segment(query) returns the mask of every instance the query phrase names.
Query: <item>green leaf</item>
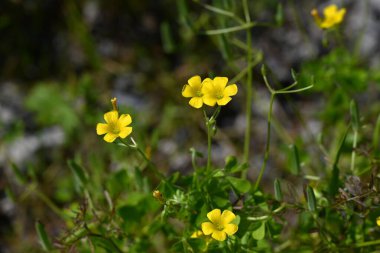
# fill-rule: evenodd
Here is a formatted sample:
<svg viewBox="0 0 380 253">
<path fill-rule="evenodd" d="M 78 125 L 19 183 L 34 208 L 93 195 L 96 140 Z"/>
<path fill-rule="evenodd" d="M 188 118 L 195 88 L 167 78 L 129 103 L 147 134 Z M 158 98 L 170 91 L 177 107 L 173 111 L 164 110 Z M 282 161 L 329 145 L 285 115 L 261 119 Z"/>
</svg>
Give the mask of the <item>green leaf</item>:
<svg viewBox="0 0 380 253">
<path fill-rule="evenodd" d="M 251 183 L 247 180 L 245 179 L 237 178 L 229 176 L 225 179 L 227 179 L 234 189 L 235 189 L 240 193 L 245 193 L 249 191 L 251 187 Z"/>
<path fill-rule="evenodd" d="M 308 207 L 309 210 L 313 212 L 316 211 L 316 200 L 314 192 L 312 187 L 308 185 L 306 191 Z"/>
<path fill-rule="evenodd" d="M 281 3 L 278 3 L 276 11 L 275 20 L 277 25 L 280 26 L 282 25 L 284 20 L 283 15 L 283 8 Z"/>
<path fill-rule="evenodd" d="M 292 153 L 291 160 L 292 165 L 291 168 L 291 172 L 296 175 L 299 175 L 301 171 L 301 168 L 299 154 L 298 149 L 296 145 L 292 145 L 288 146 L 290 147 Z"/>
<path fill-rule="evenodd" d="M 15 177 L 19 184 L 24 185 L 27 181 L 27 180 L 23 174 L 22 173 L 18 166 L 14 163 L 11 163 L 11 168 L 15 176 Z"/>
<path fill-rule="evenodd" d="M 220 34 L 222 35 L 218 36 L 219 47 L 222 53 L 223 58 L 228 62 L 231 58 L 231 51 L 230 46 L 227 39 L 226 34 Z"/>
<path fill-rule="evenodd" d="M 108 252 L 110 253 L 114 253 L 117 252 L 122 253 L 122 252 L 114 242 L 109 238 L 102 237 L 101 235 L 89 235 L 89 237 L 93 244 L 99 247 L 104 249 Z"/>
<path fill-rule="evenodd" d="M 264 239 L 265 235 L 265 226 L 266 222 L 261 222 L 261 225 L 256 229 L 252 232 L 252 237 L 256 240 L 260 240 Z"/>
<path fill-rule="evenodd" d="M 224 177 L 225 174 L 223 170 L 218 170 L 214 171 L 214 172 L 212 176 L 213 177 Z"/>
<path fill-rule="evenodd" d="M 228 172 L 232 170 L 232 168 L 234 168 L 237 164 L 237 160 L 235 156 L 227 156 L 225 159 L 225 170 Z"/>
<path fill-rule="evenodd" d="M 52 249 L 53 248 L 50 240 L 49 239 L 45 229 L 44 225 L 38 221 L 36 221 L 35 226 L 36 231 L 40 242 L 42 246 L 45 251 L 50 252 Z"/>
<path fill-rule="evenodd" d="M 77 184 L 79 186 L 83 188 L 84 188 L 88 181 L 87 177 L 83 168 L 79 165 L 73 160 L 68 160 L 68 164 L 71 170 L 74 175 L 75 181 Z"/>
<path fill-rule="evenodd" d="M 163 48 L 165 53 L 173 53 L 175 49 L 175 47 L 173 37 L 171 32 L 169 23 L 167 22 L 162 22 L 160 27 L 161 33 L 161 37 Z"/>
<path fill-rule="evenodd" d="M 281 187 L 280 180 L 276 178 L 274 182 L 275 200 L 276 198 L 276 200 L 281 202 L 283 200 L 283 196 Z"/>
<path fill-rule="evenodd" d="M 335 196 L 339 188 L 340 184 L 339 176 L 340 172 L 338 165 L 338 164 L 343 148 L 349 129 L 349 127 L 348 127 L 345 132 L 343 137 L 338 148 L 338 149 L 333 165 L 332 173 L 331 178 L 329 184 L 329 192 L 331 196 Z"/>
</svg>

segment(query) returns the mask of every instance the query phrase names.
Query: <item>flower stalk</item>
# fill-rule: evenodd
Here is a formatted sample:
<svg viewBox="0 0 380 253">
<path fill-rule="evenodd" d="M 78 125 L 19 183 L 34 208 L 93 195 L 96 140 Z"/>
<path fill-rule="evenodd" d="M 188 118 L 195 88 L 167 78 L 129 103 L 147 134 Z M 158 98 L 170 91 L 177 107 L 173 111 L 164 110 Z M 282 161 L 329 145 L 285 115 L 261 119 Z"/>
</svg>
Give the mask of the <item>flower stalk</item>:
<svg viewBox="0 0 380 253">
<path fill-rule="evenodd" d="M 207 162 L 206 171 L 209 173 L 211 170 L 211 159 L 212 161 L 211 155 L 212 157 L 211 153 L 212 137 L 215 135 L 216 131 L 216 119 L 218 116 L 220 112 L 221 107 L 219 105 L 215 111 L 214 111 L 213 115 L 209 118 L 204 110 L 204 114 L 206 123 L 207 131 L 207 141 L 208 145 L 207 152 Z"/>
<path fill-rule="evenodd" d="M 279 94 L 285 94 L 296 93 L 304 91 L 309 89 L 313 87 L 313 84 L 310 85 L 306 87 L 293 90 L 289 90 L 294 87 L 298 84 L 298 83 L 296 79 L 295 73 L 292 72 L 292 76 L 295 81 L 294 83 L 282 89 L 278 90 L 273 89 L 270 85 L 267 78 L 265 66 L 263 65 L 261 69 L 261 71 L 263 78 L 265 84 L 271 94 L 269 110 L 268 112 L 267 119 L 268 123 L 267 124 L 267 131 L 266 146 L 265 150 L 263 163 L 253 189 L 255 191 L 257 190 L 261 181 L 266 168 L 268 159 L 269 159 L 270 143 L 271 131 L 272 113 L 274 100 L 276 95 Z"/>
<path fill-rule="evenodd" d="M 250 149 L 251 135 L 251 125 L 252 103 L 252 68 L 247 69 L 246 93 L 247 91 L 246 104 L 246 125 L 244 141 L 244 154 L 243 159 L 246 164 L 249 160 Z M 251 27 L 246 28 L 246 36 L 247 58 L 247 63 L 250 64 L 252 60 L 252 44 Z M 248 0 L 243 0 L 243 6 L 246 23 L 250 23 L 251 21 L 248 5 Z M 245 178 L 247 171 L 242 171 L 242 178 Z"/>
</svg>

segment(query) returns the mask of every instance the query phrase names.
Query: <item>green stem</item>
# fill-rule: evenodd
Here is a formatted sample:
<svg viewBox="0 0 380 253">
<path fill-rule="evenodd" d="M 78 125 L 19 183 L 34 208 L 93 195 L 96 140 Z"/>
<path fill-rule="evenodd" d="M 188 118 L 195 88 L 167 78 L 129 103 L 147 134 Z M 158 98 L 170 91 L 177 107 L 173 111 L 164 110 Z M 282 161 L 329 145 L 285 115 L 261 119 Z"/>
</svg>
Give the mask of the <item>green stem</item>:
<svg viewBox="0 0 380 253">
<path fill-rule="evenodd" d="M 272 110 L 273 106 L 274 100 L 276 93 L 271 93 L 270 104 L 270 105 L 267 118 L 268 123 L 267 124 L 267 130 L 266 147 L 265 151 L 263 164 L 260 170 L 259 175 L 255 183 L 254 190 L 255 191 L 258 189 L 259 185 L 266 167 L 269 156 L 270 145 L 271 127 Z"/>
<path fill-rule="evenodd" d="M 208 142 L 207 155 L 207 165 L 206 170 L 208 174 L 211 170 L 211 150 L 212 138 L 214 134 L 213 128 L 215 127 L 216 123 L 216 119 L 218 116 L 220 112 L 221 107 L 219 105 L 216 110 L 215 110 L 213 114 L 209 119 L 207 116 L 205 110 L 204 113 L 206 122 L 207 130 L 207 138 Z"/>
<path fill-rule="evenodd" d="M 251 131 L 251 125 L 252 91 L 252 68 L 249 68 L 247 73 L 246 90 L 247 94 L 246 101 L 246 125 L 244 143 L 244 162 L 248 164 L 250 151 Z M 252 60 L 252 39 L 250 27 L 249 26 L 246 30 L 247 57 L 247 63 L 250 64 Z M 243 0 L 243 6 L 245 17 L 246 22 L 250 24 L 251 20 L 248 5 L 248 0 Z M 246 178 L 247 170 L 242 173 L 242 178 Z"/>
<path fill-rule="evenodd" d="M 53 203 L 50 198 L 45 195 L 44 193 L 37 189 L 35 189 L 35 191 L 37 195 L 50 209 L 60 217 L 63 219 L 67 218 L 67 217 L 64 212 L 62 212 L 60 208 Z"/>
<path fill-rule="evenodd" d="M 380 244 L 380 240 L 376 240 L 372 241 L 364 242 L 357 243 L 353 246 L 357 248 L 361 247 L 365 247 L 369 246 L 376 245 Z"/>
<path fill-rule="evenodd" d="M 206 122 L 207 128 L 207 139 L 208 143 L 207 154 L 207 172 L 210 172 L 211 168 L 211 144 L 212 140 L 211 133 L 212 129 L 210 128 L 212 127 L 210 121 L 208 121 Z"/>
<path fill-rule="evenodd" d="M 153 172 L 155 176 L 164 181 L 165 181 L 165 176 L 159 171 L 157 167 L 146 155 L 137 144 L 133 141 L 133 145 L 131 145 L 125 142 L 123 139 L 119 138 L 122 143 L 126 146 L 135 149 L 140 154 L 147 163 L 148 164 L 147 168 L 150 168 L 152 172 Z"/>
<path fill-rule="evenodd" d="M 351 159 L 351 171 L 354 175 L 355 164 L 356 152 L 357 143 L 358 131 L 356 130 L 354 130 L 353 143 L 353 147 Z"/>
</svg>

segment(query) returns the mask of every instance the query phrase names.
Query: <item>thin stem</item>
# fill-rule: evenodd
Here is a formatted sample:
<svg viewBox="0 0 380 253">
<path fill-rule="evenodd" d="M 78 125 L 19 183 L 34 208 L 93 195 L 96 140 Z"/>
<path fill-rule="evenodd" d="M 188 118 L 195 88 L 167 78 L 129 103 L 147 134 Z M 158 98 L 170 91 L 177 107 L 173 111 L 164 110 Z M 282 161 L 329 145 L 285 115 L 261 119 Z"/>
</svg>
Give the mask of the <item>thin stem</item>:
<svg viewBox="0 0 380 253">
<path fill-rule="evenodd" d="M 259 221 L 266 220 L 273 216 L 273 214 L 279 213 L 281 211 L 287 206 L 286 203 L 282 203 L 278 208 L 274 210 L 268 215 L 261 216 L 255 217 L 247 217 L 247 220 L 255 221 Z"/>
<path fill-rule="evenodd" d="M 193 2 L 202 6 L 206 9 L 217 14 L 219 14 L 235 19 L 238 23 L 243 24 L 245 22 L 238 17 L 232 12 L 210 5 L 201 3 L 193 0 Z"/>
<path fill-rule="evenodd" d="M 267 124 L 267 130 L 266 147 L 263 164 L 260 170 L 259 175 L 255 183 L 254 190 L 255 191 L 257 190 L 261 180 L 266 167 L 269 156 L 270 145 L 271 127 L 272 110 L 273 106 L 274 100 L 276 93 L 271 93 L 270 104 L 270 105 L 267 118 L 268 123 Z"/>
<path fill-rule="evenodd" d="M 353 246 L 357 248 L 361 247 L 365 247 L 369 246 L 376 245 L 380 244 L 380 240 L 373 240 L 375 241 L 361 242 L 356 244 Z"/>
<path fill-rule="evenodd" d="M 207 151 L 207 165 L 206 170 L 208 174 L 211 170 L 211 150 L 212 138 L 214 134 L 214 128 L 216 124 L 216 119 L 218 116 L 220 112 L 221 108 L 219 105 L 215 111 L 214 111 L 213 115 L 209 118 L 208 118 L 206 113 L 204 110 L 205 121 L 206 119 L 207 133 L 208 146 Z"/>
<path fill-rule="evenodd" d="M 135 148 L 137 149 L 138 153 L 141 153 L 140 154 L 148 164 L 148 168 L 150 167 L 152 171 L 156 176 L 162 180 L 166 179 L 165 178 L 164 175 L 160 172 L 159 172 L 157 167 L 156 166 L 146 155 L 139 147 Z"/>
<path fill-rule="evenodd" d="M 351 159 L 351 172 L 354 173 L 355 166 L 356 150 L 357 145 L 358 131 L 356 130 L 354 130 L 353 143 L 353 147 Z"/>
<path fill-rule="evenodd" d="M 247 73 L 246 89 L 247 94 L 246 101 L 246 125 L 244 143 L 244 162 L 248 164 L 250 151 L 251 133 L 251 128 L 252 94 L 252 68 L 248 68 Z M 247 62 L 249 65 L 252 61 L 252 39 L 250 27 L 249 26 L 246 30 L 247 57 Z M 243 0 L 243 6 L 246 23 L 250 23 L 251 21 L 248 5 L 248 0 Z M 242 173 L 242 178 L 246 178 L 247 170 Z"/>
<path fill-rule="evenodd" d="M 255 22 L 248 22 L 244 24 L 243 25 L 231 27 L 219 29 L 212 30 L 208 30 L 203 33 L 206 35 L 216 35 L 230 33 L 239 31 L 244 30 L 248 30 L 248 29 L 253 27 L 257 25 L 257 23 Z"/>
<path fill-rule="evenodd" d="M 64 212 L 62 212 L 60 208 L 48 197 L 41 191 L 37 189 L 35 189 L 35 191 L 37 195 L 51 210 L 63 219 L 67 218 L 67 217 Z"/>
<path fill-rule="evenodd" d="M 207 154 L 207 172 L 210 172 L 211 168 L 211 145 L 212 139 L 211 133 L 212 135 L 211 123 L 209 119 L 206 123 L 207 127 L 207 139 L 208 143 Z"/>
<path fill-rule="evenodd" d="M 122 143 L 126 146 L 135 149 L 140 154 L 147 163 L 149 165 L 146 167 L 150 168 L 153 173 L 160 179 L 164 181 L 165 181 L 165 179 L 164 175 L 160 172 L 156 166 L 146 155 L 141 149 L 134 141 L 131 137 L 133 144 L 134 145 L 131 145 L 125 142 L 123 139 L 119 138 Z"/>
</svg>

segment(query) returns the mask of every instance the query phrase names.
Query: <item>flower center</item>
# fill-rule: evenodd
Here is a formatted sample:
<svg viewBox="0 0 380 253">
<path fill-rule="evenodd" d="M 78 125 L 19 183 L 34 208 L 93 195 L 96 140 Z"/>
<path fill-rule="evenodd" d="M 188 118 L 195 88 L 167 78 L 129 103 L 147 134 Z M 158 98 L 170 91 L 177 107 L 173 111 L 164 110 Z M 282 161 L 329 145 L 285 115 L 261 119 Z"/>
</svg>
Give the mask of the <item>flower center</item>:
<svg viewBox="0 0 380 253">
<path fill-rule="evenodd" d="M 112 122 L 108 124 L 109 133 L 110 132 L 114 134 L 119 134 L 120 132 L 120 128 L 118 124 L 116 123 L 118 122 Z"/>
<path fill-rule="evenodd" d="M 217 92 L 216 93 L 216 98 L 218 99 L 222 99 L 224 97 L 223 92 L 219 91 Z"/>
<path fill-rule="evenodd" d="M 218 222 L 219 223 L 214 223 L 214 224 L 217 229 L 217 230 L 222 231 L 223 231 L 224 227 L 223 224 L 222 224 Z"/>
<path fill-rule="evenodd" d="M 198 97 L 202 97 L 203 95 L 201 91 L 202 90 L 197 90 L 196 93 L 197 98 Z"/>
</svg>

